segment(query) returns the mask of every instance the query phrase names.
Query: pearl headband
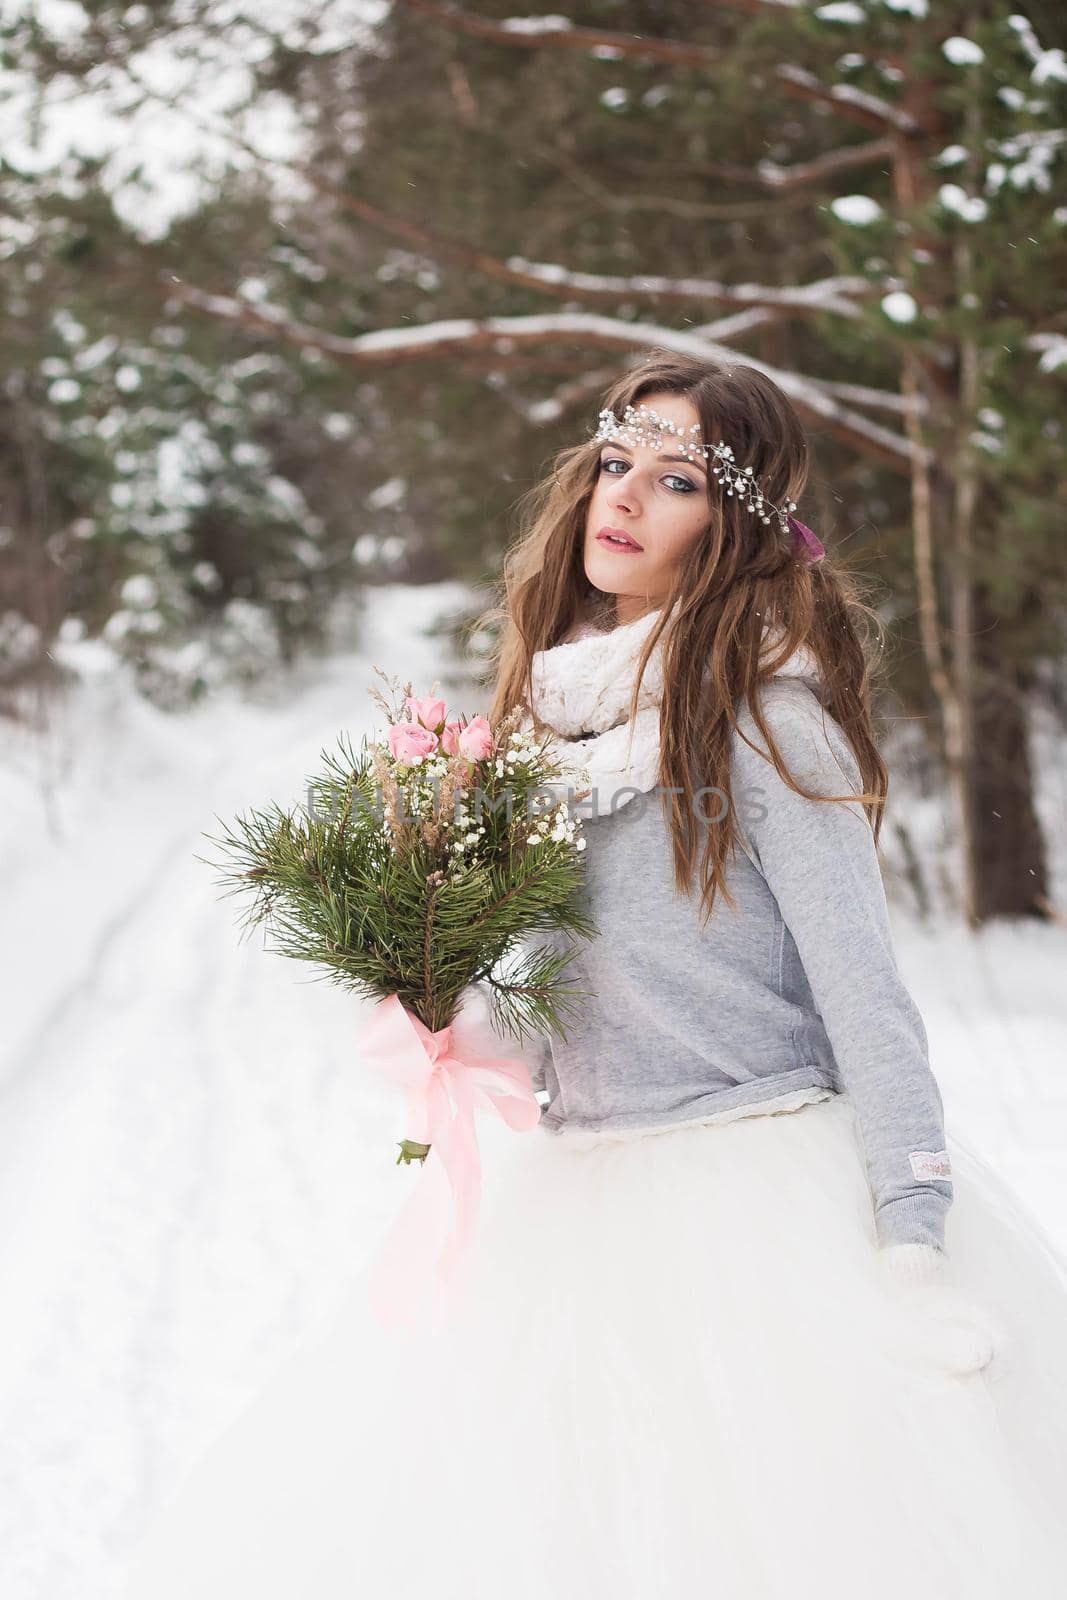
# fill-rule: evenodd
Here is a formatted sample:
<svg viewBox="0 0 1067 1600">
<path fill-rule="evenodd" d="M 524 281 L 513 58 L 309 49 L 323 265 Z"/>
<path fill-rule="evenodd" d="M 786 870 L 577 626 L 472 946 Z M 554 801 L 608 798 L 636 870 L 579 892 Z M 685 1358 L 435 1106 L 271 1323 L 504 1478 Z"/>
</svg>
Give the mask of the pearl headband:
<svg viewBox="0 0 1067 1600">
<path fill-rule="evenodd" d="M 727 487 L 727 495 L 744 499 L 747 509 L 760 515 L 762 522 L 769 523 L 772 515 L 777 517 L 783 533 L 792 533 L 794 549 L 812 564 L 824 558 L 825 548 L 812 530 L 793 516 L 797 504 L 787 500 L 781 509 L 765 499 L 751 467 L 739 468 L 733 458 L 732 448 L 727 444 L 704 445 L 699 442 L 700 424 L 684 429 L 643 403 L 636 408 L 627 404 L 621 424 L 610 407 L 601 411 L 595 440 L 616 440 L 627 445 L 648 445 L 659 452 L 667 435 L 685 458 L 699 465 L 703 458 L 714 457 L 713 476 Z"/>
</svg>

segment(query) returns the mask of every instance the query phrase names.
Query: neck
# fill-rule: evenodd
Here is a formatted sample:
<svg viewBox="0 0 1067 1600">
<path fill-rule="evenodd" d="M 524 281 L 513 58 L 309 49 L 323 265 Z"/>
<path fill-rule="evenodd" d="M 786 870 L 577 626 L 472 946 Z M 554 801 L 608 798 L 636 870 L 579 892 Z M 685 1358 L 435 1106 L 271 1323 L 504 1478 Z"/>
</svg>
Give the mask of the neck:
<svg viewBox="0 0 1067 1600">
<path fill-rule="evenodd" d="M 643 616 L 658 608 L 648 596 L 638 596 L 616 595 L 616 617 L 618 625 L 624 625 L 638 620 Z"/>
</svg>

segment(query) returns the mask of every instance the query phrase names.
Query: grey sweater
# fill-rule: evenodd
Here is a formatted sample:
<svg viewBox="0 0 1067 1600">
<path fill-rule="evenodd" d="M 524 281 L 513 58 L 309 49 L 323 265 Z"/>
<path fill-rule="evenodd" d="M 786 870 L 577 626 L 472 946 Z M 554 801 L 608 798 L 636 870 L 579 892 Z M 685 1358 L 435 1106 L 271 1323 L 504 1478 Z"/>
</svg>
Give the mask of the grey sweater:
<svg viewBox="0 0 1067 1600">
<path fill-rule="evenodd" d="M 734 736 L 731 785 L 745 844 L 725 869 L 736 909 L 719 896 L 709 922 L 700 927 L 698 891 L 688 900 L 675 889 L 668 826 L 658 791 L 638 796 L 610 815 L 611 796 L 598 795 L 599 818 L 582 806 L 588 903 L 601 934 L 577 945 L 565 980 L 592 992 L 565 1039 L 542 1036 L 527 1055 L 542 1098 L 544 1128 L 558 1134 L 572 1127 L 620 1132 L 767 1112 L 844 1092 L 851 1098 L 861 1138 L 878 1243 L 922 1242 L 944 1248 L 945 1219 L 953 1193 L 947 1156 L 941 1095 L 929 1062 L 925 1026 L 896 966 L 876 846 L 861 804 L 808 801 L 782 782 L 770 761 Z M 862 793 L 861 775 L 849 742 L 805 680 L 782 678 L 764 687 L 763 710 L 788 767 L 807 788 L 822 794 Z M 740 724 L 757 747 L 761 737 L 746 706 Z M 702 802 L 710 818 L 716 816 L 716 796 Z M 569 938 L 559 933 L 530 942 L 551 943 Z"/>
</svg>

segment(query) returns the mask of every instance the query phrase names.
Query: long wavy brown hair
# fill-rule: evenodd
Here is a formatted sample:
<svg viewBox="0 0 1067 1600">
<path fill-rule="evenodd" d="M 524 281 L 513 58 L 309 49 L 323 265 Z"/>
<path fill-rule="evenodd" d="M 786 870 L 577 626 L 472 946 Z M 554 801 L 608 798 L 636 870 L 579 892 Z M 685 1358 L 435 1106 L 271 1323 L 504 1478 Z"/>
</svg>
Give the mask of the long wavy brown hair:
<svg viewBox="0 0 1067 1600">
<path fill-rule="evenodd" d="M 872 673 L 884 643 L 881 620 L 861 596 L 859 581 L 836 563 L 830 550 L 816 566 L 800 561 L 774 515 L 766 524 L 709 475 L 707 524 L 673 571 L 673 584 L 638 662 L 629 716 L 636 715 L 639 681 L 655 645 L 663 637 L 663 692 L 660 707 L 662 801 L 666 812 L 672 786 L 681 793 L 670 813 L 676 886 L 690 894 L 703 820 L 706 837 L 701 864 L 701 907 L 709 918 L 719 888 L 732 906 L 725 865 L 740 841 L 730 786 L 731 738 L 741 703 L 746 701 L 777 771 L 796 793 L 827 802 L 861 799 L 878 841 L 889 776 L 874 739 L 870 704 Z M 583 556 L 587 510 L 597 480 L 602 445 L 593 437 L 558 452 L 552 472 L 518 500 L 519 534 L 507 552 L 494 601 L 475 624 L 496 636 L 488 661 L 495 683 L 489 716 L 494 725 L 519 706 L 528 709 L 539 732 L 545 727 L 531 710 L 533 653 L 556 645 L 581 621 L 610 626 L 616 620 L 615 597 L 596 589 L 585 576 Z M 725 364 L 655 351 L 610 386 L 597 409 L 610 407 L 621 421 L 625 407 L 657 392 L 686 395 L 698 412 L 703 440 L 729 442 L 736 462 L 752 467 L 766 498 L 779 506 L 788 499 L 799 506 L 809 471 L 808 444 L 797 412 L 781 388 L 758 370 L 740 363 Z M 853 747 L 865 792 L 828 796 L 804 789 L 789 771 L 764 717 L 760 688 L 801 643 L 813 651 L 823 676 L 823 705 Z M 729 826 L 708 826 L 695 809 L 693 776 L 720 794 L 718 808 Z M 781 644 L 772 657 L 766 653 L 763 626 L 782 629 Z"/>
</svg>

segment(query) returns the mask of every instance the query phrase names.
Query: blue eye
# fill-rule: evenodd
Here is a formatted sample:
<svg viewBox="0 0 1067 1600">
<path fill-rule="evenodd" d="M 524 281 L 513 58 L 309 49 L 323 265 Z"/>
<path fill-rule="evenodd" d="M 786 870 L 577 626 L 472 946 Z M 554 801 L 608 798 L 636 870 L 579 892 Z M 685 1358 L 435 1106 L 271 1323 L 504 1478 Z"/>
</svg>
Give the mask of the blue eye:
<svg viewBox="0 0 1067 1600">
<path fill-rule="evenodd" d="M 680 474 L 668 473 L 663 481 L 671 480 L 684 486 L 681 490 L 674 490 L 671 492 L 686 494 L 696 492 L 697 486 Z M 621 458 L 607 458 L 600 461 L 600 470 L 602 474 L 607 472 L 609 467 L 618 465 L 629 471 L 630 463 Z M 613 473 L 609 475 L 620 475 Z"/>
</svg>

